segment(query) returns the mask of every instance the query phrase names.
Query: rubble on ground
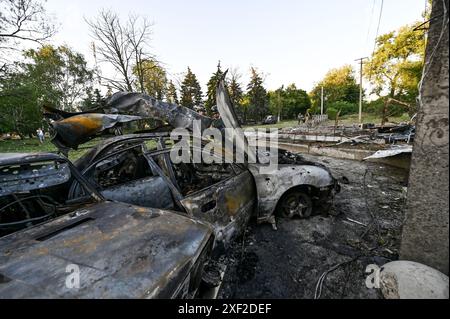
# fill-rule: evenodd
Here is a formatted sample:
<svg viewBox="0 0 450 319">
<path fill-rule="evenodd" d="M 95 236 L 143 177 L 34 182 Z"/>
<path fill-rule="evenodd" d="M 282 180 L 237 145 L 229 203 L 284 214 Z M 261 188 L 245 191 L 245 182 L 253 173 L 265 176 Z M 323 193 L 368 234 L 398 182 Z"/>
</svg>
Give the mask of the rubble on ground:
<svg viewBox="0 0 450 319">
<path fill-rule="evenodd" d="M 326 278 L 322 281 L 320 298 L 357 298 L 372 299 L 383 298 L 380 289 L 368 289 L 365 284 L 366 276 L 365 270 L 368 264 L 381 265 L 398 259 L 401 231 L 404 215 L 405 196 L 404 189 L 407 184 L 407 171 L 386 165 L 368 162 L 362 162 L 326 157 L 304 156 L 328 166 L 337 178 L 345 178 L 349 183 L 341 183 L 342 191 L 336 198 L 331 216 L 316 215 L 306 219 L 277 219 L 278 230 L 274 231 L 269 225 L 261 225 L 251 224 L 244 236 L 238 241 L 226 260 L 228 267 L 219 297 L 226 298 L 314 298 L 319 290 L 317 284 L 322 275 L 337 265 L 338 267 L 326 274 Z"/>
</svg>

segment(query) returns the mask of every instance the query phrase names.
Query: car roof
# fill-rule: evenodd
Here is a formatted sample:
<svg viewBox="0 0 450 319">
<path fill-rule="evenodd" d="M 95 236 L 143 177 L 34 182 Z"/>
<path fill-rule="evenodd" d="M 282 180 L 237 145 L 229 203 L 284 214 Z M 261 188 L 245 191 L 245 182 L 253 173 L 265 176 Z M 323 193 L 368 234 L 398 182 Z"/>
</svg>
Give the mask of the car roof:
<svg viewBox="0 0 450 319">
<path fill-rule="evenodd" d="M 175 212 L 150 208 L 145 208 L 117 202 L 104 202 L 80 210 L 83 214 L 73 216 L 68 214 L 48 222 L 6 236 L 0 239 L 0 260 L 2 275 L 10 280 L 0 285 L 0 295 L 5 298 L 28 298 L 33 297 L 56 298 L 134 298 L 149 297 L 148 293 L 162 293 L 156 296 L 171 297 L 164 294 L 164 290 L 171 287 L 171 282 L 185 277 L 182 273 L 189 270 L 190 263 L 195 261 L 204 247 L 213 235 L 212 225 Z M 71 264 L 78 265 L 83 275 L 79 289 L 69 289 L 64 284 L 67 277 L 66 267 Z"/>
<path fill-rule="evenodd" d="M 67 161 L 66 157 L 53 153 L 0 153 L 0 165 L 6 165 L 23 164 L 32 162 L 43 161 L 52 161 L 56 160 L 61 161 Z"/>
</svg>

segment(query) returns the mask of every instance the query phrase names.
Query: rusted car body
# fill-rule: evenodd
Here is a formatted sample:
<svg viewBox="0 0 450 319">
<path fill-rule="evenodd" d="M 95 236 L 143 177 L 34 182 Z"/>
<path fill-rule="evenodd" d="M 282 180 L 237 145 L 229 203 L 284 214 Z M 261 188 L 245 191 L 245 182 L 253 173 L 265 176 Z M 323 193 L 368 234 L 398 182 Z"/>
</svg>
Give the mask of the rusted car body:
<svg viewBox="0 0 450 319">
<path fill-rule="evenodd" d="M 322 165 L 304 160 L 301 156 L 277 149 L 278 165 L 274 171 L 266 172 L 260 168 L 265 165 L 260 159 L 265 157 L 263 150 L 254 154 L 248 151 L 248 142 L 244 135 L 235 135 L 241 142 L 236 145 L 243 145 L 247 160 L 240 164 L 234 162 L 228 163 L 222 159 L 212 164 L 188 162 L 175 164 L 170 155 L 170 151 L 172 146 L 169 133 L 154 133 L 152 134 L 133 134 L 105 140 L 79 159 L 75 164 L 85 177 L 90 180 L 105 197 L 129 203 L 142 205 L 164 209 L 169 207 L 207 222 L 213 225 L 218 246 L 225 247 L 244 230 L 251 216 L 256 215 L 258 222 L 270 222 L 276 229 L 275 214 L 278 209 L 285 217 L 301 216 L 306 218 L 319 208 L 327 209 L 334 196 L 339 190 L 339 185 L 328 169 Z M 235 111 L 230 102 L 228 94 L 222 80 L 217 89 L 217 108 L 225 127 L 237 130 L 241 130 Z M 69 192 L 69 197 L 80 195 L 75 185 Z"/>
<path fill-rule="evenodd" d="M 67 159 L 54 154 L 1 154 L 0 159 L 0 232 L 0 286 L 0 298 L 183 298 L 196 296 L 200 286 L 204 266 L 210 256 L 214 240 L 211 225 L 172 211 L 138 206 L 105 200 L 103 196 L 83 178 Z M 75 265 L 79 271 L 79 286 L 70 285 L 68 268 Z M 80 196 L 72 196 L 69 200 L 67 194 L 73 184 L 77 185 Z"/>
<path fill-rule="evenodd" d="M 252 174 L 245 166 L 232 163 L 215 164 L 193 163 L 186 163 L 174 164 L 170 159 L 171 143 L 169 134 L 159 133 L 160 134 L 146 133 L 125 135 L 109 139 L 102 142 L 74 163 L 84 176 L 108 199 L 163 209 L 174 209 L 209 223 L 214 227 L 217 246 L 225 247 L 231 242 L 232 238 L 242 233 L 256 206 L 256 190 Z M 78 187 L 75 183 L 69 191 L 69 198 L 80 196 Z"/>
<path fill-rule="evenodd" d="M 89 181 L 108 199 L 163 209 L 168 207 L 213 224 L 215 231 L 216 240 L 225 247 L 244 230 L 251 216 L 256 216 L 259 222 L 268 222 L 275 224 L 275 215 L 279 210 L 284 216 L 292 217 L 297 214 L 304 218 L 321 209 L 328 209 L 335 195 L 339 190 L 339 185 L 327 168 L 319 164 L 307 161 L 300 156 L 282 150 L 278 152 L 279 164 L 275 172 L 260 173 L 262 163 L 248 164 L 224 163 L 203 164 L 188 163 L 174 164 L 170 158 L 171 142 L 169 134 L 162 133 L 158 134 L 148 133 L 126 135 L 105 140 L 75 162 L 76 166 Z M 69 196 L 79 196 L 75 187 L 70 190 Z M 295 204 L 306 197 L 305 207 L 300 207 L 300 203 Z"/>
<path fill-rule="evenodd" d="M 49 120 L 49 124 L 53 131 L 52 141 L 58 148 L 62 152 L 66 154 L 69 149 L 77 149 L 79 145 L 88 141 L 105 132 L 120 128 L 125 123 L 146 119 L 158 120 L 167 122 L 170 127 L 175 128 L 184 128 L 192 130 L 194 121 L 199 121 L 204 129 L 213 124 L 214 120 L 195 111 L 183 106 L 158 100 L 148 95 L 142 93 L 128 92 L 117 92 L 107 99 L 103 107 L 99 107 L 91 111 L 79 112 L 70 113 L 47 106 L 44 106 L 44 116 Z"/>
<path fill-rule="evenodd" d="M 112 129 L 120 127 L 121 124 L 142 119 L 141 117 L 137 116 L 113 114 L 109 114 L 87 113 L 89 114 L 74 115 L 74 116 L 57 121 L 51 123 L 52 128 L 55 132 L 52 141 L 59 149 L 72 148 L 77 149 L 78 145 L 86 142 L 108 129 Z"/>
</svg>

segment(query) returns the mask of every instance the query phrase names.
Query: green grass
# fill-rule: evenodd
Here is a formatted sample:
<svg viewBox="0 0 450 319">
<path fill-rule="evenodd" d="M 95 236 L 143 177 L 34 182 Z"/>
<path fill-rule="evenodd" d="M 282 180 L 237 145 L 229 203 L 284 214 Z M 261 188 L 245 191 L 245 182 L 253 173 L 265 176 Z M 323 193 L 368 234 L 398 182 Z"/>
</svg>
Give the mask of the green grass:
<svg viewBox="0 0 450 319">
<path fill-rule="evenodd" d="M 362 122 L 364 123 L 368 123 L 381 124 L 381 116 L 375 114 L 367 113 L 363 113 L 362 116 Z M 352 114 L 350 115 L 342 116 L 339 120 L 339 124 L 349 124 L 358 123 L 358 114 Z M 393 117 L 389 117 L 389 122 L 392 123 L 398 123 L 407 121 L 410 119 L 409 114 L 405 113 L 400 116 Z M 332 121 L 333 123 L 334 125 L 334 121 Z"/>
<path fill-rule="evenodd" d="M 45 139 L 44 143 L 40 144 L 37 138 L 32 139 L 26 138 L 22 140 L 0 140 L 0 153 L 24 153 L 47 152 L 57 152 L 57 148 L 51 143 L 49 139 Z M 71 150 L 69 153 L 69 159 L 73 161 L 79 158 L 100 141 L 103 139 L 101 138 L 96 138 L 80 146 L 78 150 Z"/>
</svg>

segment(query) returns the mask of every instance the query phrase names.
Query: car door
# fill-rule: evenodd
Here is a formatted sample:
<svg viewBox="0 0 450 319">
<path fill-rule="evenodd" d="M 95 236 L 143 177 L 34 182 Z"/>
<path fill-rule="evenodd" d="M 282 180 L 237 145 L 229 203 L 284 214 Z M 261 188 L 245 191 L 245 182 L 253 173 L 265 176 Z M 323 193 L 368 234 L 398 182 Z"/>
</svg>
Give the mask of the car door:
<svg viewBox="0 0 450 319">
<path fill-rule="evenodd" d="M 214 163 L 210 164 L 200 163 L 173 163 L 169 156 L 164 156 L 165 161 L 170 161 L 170 166 L 175 182 L 172 188 L 172 192 L 176 200 L 189 215 L 208 222 L 213 225 L 217 242 L 222 244 L 226 247 L 234 237 L 242 233 L 246 226 L 254 210 L 256 198 L 256 192 L 253 178 L 250 172 L 243 166 L 227 163 Z M 159 152 L 152 155 L 148 154 L 153 167 L 156 162 L 161 169 L 163 153 Z M 172 178 L 167 173 L 167 168 L 159 170 L 162 175 L 164 171 L 166 182 L 170 182 Z"/>
<path fill-rule="evenodd" d="M 154 173 L 149 164 L 145 156 L 144 144 L 137 144 L 119 151 L 113 152 L 92 163 L 82 174 L 96 185 L 98 190 L 106 199 L 121 202 L 147 207 L 167 209 L 171 209 L 175 207 L 170 188 L 162 177 Z M 71 191 L 73 194 L 76 190 Z"/>
<path fill-rule="evenodd" d="M 188 213 L 202 220 L 209 221 L 214 227 L 217 241 L 223 243 L 225 247 L 234 238 L 244 231 L 254 210 L 256 199 L 256 192 L 253 178 L 248 170 L 244 170 L 234 167 L 235 170 L 232 175 L 214 183 L 200 190 L 187 195 L 181 200 L 181 203 Z M 216 169 L 223 169 L 223 164 L 212 164 Z"/>
</svg>

